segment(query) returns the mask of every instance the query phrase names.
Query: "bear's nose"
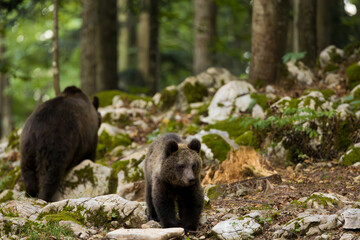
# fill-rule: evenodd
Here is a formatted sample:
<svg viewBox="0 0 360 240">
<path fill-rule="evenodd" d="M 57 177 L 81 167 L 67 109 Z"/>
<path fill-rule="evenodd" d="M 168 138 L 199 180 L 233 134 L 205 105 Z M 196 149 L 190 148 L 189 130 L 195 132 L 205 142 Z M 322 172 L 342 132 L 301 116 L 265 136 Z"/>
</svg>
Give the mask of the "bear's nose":
<svg viewBox="0 0 360 240">
<path fill-rule="evenodd" d="M 195 178 L 193 177 L 188 179 L 189 184 L 194 184 L 195 182 Z"/>
</svg>

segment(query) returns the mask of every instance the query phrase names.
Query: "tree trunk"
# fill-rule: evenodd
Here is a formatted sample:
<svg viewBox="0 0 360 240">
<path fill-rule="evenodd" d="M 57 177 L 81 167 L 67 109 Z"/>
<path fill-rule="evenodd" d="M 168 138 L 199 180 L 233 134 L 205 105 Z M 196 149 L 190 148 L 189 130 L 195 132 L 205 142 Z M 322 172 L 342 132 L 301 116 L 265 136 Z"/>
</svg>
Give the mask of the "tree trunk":
<svg viewBox="0 0 360 240">
<path fill-rule="evenodd" d="M 9 95 L 5 94 L 5 90 L 9 83 L 7 74 L 5 73 L 1 73 L 0 71 L 0 139 L 3 137 L 7 137 L 11 132 L 13 128 L 12 116 L 11 111 L 11 99 Z M 3 40 L 4 36 L 0 34 L 0 58 L 4 64 L 5 60 L 4 61 L 3 56 L 5 51 L 5 47 L 3 44 Z"/>
<path fill-rule="evenodd" d="M 153 94 L 157 91 L 158 71 L 159 62 L 158 43 L 159 28 L 158 15 L 158 0 L 141 0 L 141 7 L 139 19 L 138 34 L 138 68 L 149 89 L 149 94 Z"/>
<path fill-rule="evenodd" d="M 119 70 L 120 72 L 125 70 L 128 69 L 129 65 L 129 29 L 128 18 L 129 20 L 128 0 L 118 0 L 118 22 L 120 27 L 119 38 L 118 48 L 119 54 Z"/>
<path fill-rule="evenodd" d="M 118 81 L 117 70 L 117 8 L 116 0 L 96 1 L 92 1 L 82 0 L 83 8 L 83 21 L 81 37 L 81 88 L 86 94 L 91 95 L 103 90 L 116 89 Z"/>
<path fill-rule="evenodd" d="M 316 27 L 316 1 L 312 0 L 299 0 L 299 20 L 298 24 L 299 36 L 299 52 L 306 52 L 305 59 L 304 57 L 303 61 L 306 65 L 310 67 L 314 67 L 316 62 L 317 54 L 317 50 Z"/>
<path fill-rule="evenodd" d="M 252 30 L 252 52 L 250 72 L 250 80 L 254 83 L 263 83 L 274 84 L 280 77 L 281 59 L 285 52 L 286 44 L 289 4 L 289 0 L 254 0 L 253 3 Z"/>
<path fill-rule="evenodd" d="M 99 91 L 114 89 L 118 89 L 117 54 L 117 0 L 99 0 L 98 3 L 98 21 L 96 24 L 96 63 L 97 87 Z"/>
<path fill-rule="evenodd" d="M 54 29 L 53 48 L 53 64 L 52 62 L 53 68 L 53 80 L 54 88 L 56 96 L 60 95 L 60 88 L 59 77 L 60 79 L 59 72 L 59 47 L 58 28 L 58 0 L 53 0 L 54 9 L 53 12 L 53 21 Z"/>
<path fill-rule="evenodd" d="M 194 29 L 194 67 L 194 73 L 197 74 L 205 70 L 210 67 L 214 65 L 213 57 L 213 53 L 214 41 L 216 30 L 216 3 L 212 0 L 195 0 L 195 6 Z"/>
<path fill-rule="evenodd" d="M 96 84 L 96 44 L 95 39 L 96 33 L 96 29 L 95 27 L 98 20 L 97 9 L 97 1 L 82 0 L 83 11 L 82 16 L 83 21 L 82 25 L 81 36 L 81 88 L 87 95 L 91 95 L 95 94 L 98 90 Z"/>
<path fill-rule="evenodd" d="M 336 40 L 342 38 L 338 32 L 339 25 L 341 21 L 339 12 L 341 7 L 343 8 L 343 4 L 342 1 L 317 0 L 317 5 L 316 9 L 317 13 L 316 15 L 317 31 L 317 47 L 318 53 L 328 46 L 333 44 L 338 45 L 339 41 Z"/>
</svg>

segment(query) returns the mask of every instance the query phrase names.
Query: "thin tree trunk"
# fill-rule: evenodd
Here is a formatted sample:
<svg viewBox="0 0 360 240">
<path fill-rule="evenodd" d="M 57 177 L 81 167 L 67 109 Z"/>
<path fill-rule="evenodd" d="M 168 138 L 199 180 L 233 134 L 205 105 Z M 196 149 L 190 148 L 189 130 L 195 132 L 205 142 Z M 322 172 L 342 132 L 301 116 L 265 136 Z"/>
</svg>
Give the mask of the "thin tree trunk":
<svg viewBox="0 0 360 240">
<path fill-rule="evenodd" d="M 3 137 L 7 137 L 11 132 L 13 128 L 12 116 L 11 111 L 11 99 L 9 95 L 5 94 L 5 90 L 7 87 L 9 83 L 7 75 L 0 72 L 0 139 Z M 3 56 L 5 51 L 5 47 L 3 43 L 3 39 L 4 37 L 1 33 L 0 36 L 0 59 L 4 62 Z"/>
<path fill-rule="evenodd" d="M 296 53 L 300 52 L 299 51 L 299 20 L 300 10 L 299 12 L 300 5 L 300 1 L 302 0 L 294 0 L 293 3 L 293 40 L 293 47 L 292 51 Z"/>
<path fill-rule="evenodd" d="M 59 52 L 58 25 L 58 0 L 53 0 L 54 9 L 53 12 L 53 21 L 54 29 L 53 48 L 53 63 L 52 61 L 53 69 L 53 75 L 54 81 L 53 79 L 54 88 L 56 96 L 60 95 L 60 88 L 59 77 L 60 79 L 59 72 Z"/>
<path fill-rule="evenodd" d="M 129 16 L 128 5 L 128 0 L 118 0 L 118 22 L 120 26 L 119 41 L 118 47 L 119 55 L 119 70 L 120 72 L 125 70 L 128 69 L 129 65 L 129 26 L 128 21 L 129 19 L 128 14 Z"/>
<path fill-rule="evenodd" d="M 118 88 L 117 56 L 118 51 L 117 50 L 117 0 L 109 0 L 103 1 L 98 1 L 98 20 L 96 24 L 96 64 L 97 86 L 99 91 L 114 89 Z"/>
<path fill-rule="evenodd" d="M 335 45 L 339 43 L 336 39 L 341 39 L 341 36 L 337 36 L 339 35 L 338 27 L 341 20 L 339 14 L 339 8 L 344 7 L 342 1 L 324 0 L 317 0 L 317 5 L 316 9 L 317 13 L 316 15 L 317 31 L 317 49 L 318 53 L 322 51 L 325 48 L 330 45 L 335 44 Z"/>
<path fill-rule="evenodd" d="M 300 21 L 298 22 L 299 36 L 299 52 L 306 52 L 305 59 L 304 57 L 303 61 L 306 65 L 310 67 L 314 67 L 316 62 L 317 54 L 317 50 L 316 27 L 316 1 L 312 0 L 299 0 L 299 9 L 298 7 Z"/>
<path fill-rule="evenodd" d="M 158 48 L 159 22 L 158 21 L 158 0 L 141 0 L 141 10 L 139 19 L 138 34 L 138 68 L 141 73 L 143 78 L 147 85 L 149 89 L 149 94 L 154 94 L 157 90 L 158 82 L 157 84 L 158 78 L 159 57 Z"/>
<path fill-rule="evenodd" d="M 96 44 L 95 39 L 96 33 L 96 29 L 95 27 L 98 20 L 97 9 L 97 1 L 82 0 L 83 11 L 82 16 L 83 21 L 81 33 L 81 87 L 84 92 L 89 95 L 93 95 L 97 92 L 96 79 Z"/>
<path fill-rule="evenodd" d="M 289 0 L 254 0 L 253 3 L 252 30 L 252 52 L 250 72 L 250 79 L 253 83 L 258 82 L 271 84 L 276 83 L 280 76 L 280 68 L 282 63 L 281 58 L 285 54 L 288 20 Z"/>
<path fill-rule="evenodd" d="M 216 30 L 216 3 L 212 0 L 195 0 L 195 6 L 194 29 L 194 41 L 195 39 L 194 48 L 194 73 L 196 74 L 201 72 L 214 65 L 213 57 L 213 53 L 214 41 Z"/>
</svg>

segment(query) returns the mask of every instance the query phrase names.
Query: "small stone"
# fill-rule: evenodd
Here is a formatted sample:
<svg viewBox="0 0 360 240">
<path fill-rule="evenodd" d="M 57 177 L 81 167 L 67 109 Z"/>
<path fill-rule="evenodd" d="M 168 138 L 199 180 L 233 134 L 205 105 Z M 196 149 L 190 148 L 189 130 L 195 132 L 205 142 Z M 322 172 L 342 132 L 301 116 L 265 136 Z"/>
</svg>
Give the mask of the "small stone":
<svg viewBox="0 0 360 240">
<path fill-rule="evenodd" d="M 108 233 L 106 236 L 109 239 L 124 239 L 145 240 L 166 240 L 172 238 L 178 238 L 183 236 L 184 234 L 184 229 L 182 228 L 169 228 L 161 229 L 155 228 L 141 229 L 137 229 L 133 228 L 135 229 L 119 229 Z"/>
<path fill-rule="evenodd" d="M 344 216 L 345 223 L 343 227 L 345 229 L 351 230 L 355 230 L 360 229 L 360 209 L 356 209 L 352 208 L 351 209 L 347 209 L 346 211 L 342 213 L 343 218 Z"/>
<path fill-rule="evenodd" d="M 160 223 L 153 220 L 151 220 L 146 223 L 141 225 L 142 230 L 143 229 L 156 228 L 161 228 L 161 227 Z"/>
<path fill-rule="evenodd" d="M 231 219 L 224 221 L 220 222 L 213 227 L 212 232 L 217 235 L 220 239 L 225 240 L 237 240 L 250 238 L 253 236 L 258 234 L 262 232 L 262 226 L 255 221 L 254 219 L 248 217 L 244 217 L 246 218 L 240 220 L 238 219 Z"/>
<path fill-rule="evenodd" d="M 344 233 L 339 240 L 351 240 L 355 239 L 354 235 L 350 233 Z"/>
</svg>

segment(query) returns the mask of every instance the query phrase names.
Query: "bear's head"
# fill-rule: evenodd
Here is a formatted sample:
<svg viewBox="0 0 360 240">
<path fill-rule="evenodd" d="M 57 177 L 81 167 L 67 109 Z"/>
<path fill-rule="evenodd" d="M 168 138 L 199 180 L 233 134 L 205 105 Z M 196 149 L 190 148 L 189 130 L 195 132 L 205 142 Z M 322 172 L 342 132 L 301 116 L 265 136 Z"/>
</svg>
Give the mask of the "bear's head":
<svg viewBox="0 0 360 240">
<path fill-rule="evenodd" d="M 202 162 L 199 154 L 201 146 L 199 140 L 194 139 L 188 144 L 178 144 L 176 141 L 172 140 L 166 142 L 164 148 L 164 156 L 163 161 L 161 167 L 161 175 L 165 181 L 176 187 L 186 187 L 195 184 L 198 179 L 199 181 Z"/>
</svg>

